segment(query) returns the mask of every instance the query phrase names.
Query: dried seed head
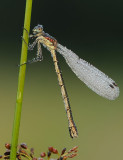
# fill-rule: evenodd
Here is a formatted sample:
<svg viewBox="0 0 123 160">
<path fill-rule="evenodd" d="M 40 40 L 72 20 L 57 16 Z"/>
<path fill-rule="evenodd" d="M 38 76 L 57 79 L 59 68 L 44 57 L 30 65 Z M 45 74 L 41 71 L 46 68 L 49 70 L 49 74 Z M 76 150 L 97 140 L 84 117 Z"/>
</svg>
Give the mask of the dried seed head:
<svg viewBox="0 0 123 160">
<path fill-rule="evenodd" d="M 40 156 L 42 157 L 42 158 L 46 156 L 46 153 L 44 152 L 42 152 Z"/>
<path fill-rule="evenodd" d="M 54 148 L 53 147 L 53 151 L 51 151 L 55 154 L 58 154 L 58 150 Z"/>
<path fill-rule="evenodd" d="M 63 154 L 62 153 L 59 159 L 60 160 L 66 160 L 68 158 L 72 158 L 76 156 L 78 154 L 76 154 L 78 146 L 76 146 L 74 147 L 67 152 L 64 152 L 67 150 L 65 149 L 64 148 L 62 152 Z M 70 155 L 69 156 L 69 154 L 70 154 Z"/>
<path fill-rule="evenodd" d="M 10 151 L 8 151 L 3 154 L 6 156 L 10 155 Z"/>
<path fill-rule="evenodd" d="M 51 152 L 49 151 L 47 154 L 48 159 L 51 155 Z"/>
<path fill-rule="evenodd" d="M 6 149 L 11 149 L 11 145 L 8 143 L 5 144 Z"/>
<path fill-rule="evenodd" d="M 58 157 L 57 160 L 62 160 L 66 160 L 66 159 L 75 157 L 78 154 L 76 154 L 78 146 L 74 147 L 67 152 L 66 153 L 66 148 L 62 149 L 61 154 L 62 155 L 58 154 L 58 150 L 57 149 L 52 147 L 53 146 L 49 147 L 48 148 L 49 152 L 48 150 L 47 155 L 46 152 L 43 152 L 41 153 L 39 158 L 37 158 L 33 157 L 34 151 L 33 147 L 32 149 L 31 147 L 30 152 L 26 144 L 24 143 L 23 143 L 19 145 L 17 147 L 16 159 L 19 160 L 23 160 L 21 159 L 26 158 L 32 160 L 44 160 L 44 156 L 45 157 L 49 160 L 55 160 L 57 159 L 55 159 L 51 157 L 51 153 L 53 154 L 57 154 Z M 5 144 L 6 150 L 6 151 L 3 156 L 1 155 L 0 154 L 0 159 L 2 159 L 2 158 L 7 160 L 10 159 L 11 145 L 7 143 Z"/>
<path fill-rule="evenodd" d="M 53 152 L 53 147 L 51 146 L 47 148 L 49 149 L 48 150 L 51 152 Z"/>
<path fill-rule="evenodd" d="M 18 155 L 16 156 L 18 160 L 21 160 L 21 157 L 22 156 Z"/>
<path fill-rule="evenodd" d="M 68 158 L 72 158 L 76 156 L 78 154 L 72 154 L 68 156 Z"/>
<path fill-rule="evenodd" d="M 23 143 L 19 145 L 24 149 L 27 149 L 27 147 L 26 143 Z"/>
<path fill-rule="evenodd" d="M 62 156 L 64 153 L 65 153 L 66 149 L 67 148 L 64 148 L 61 153 Z"/>
<path fill-rule="evenodd" d="M 8 151 L 4 153 L 4 159 L 10 159 L 10 151 Z"/>
<path fill-rule="evenodd" d="M 34 153 L 34 148 L 31 148 L 30 151 L 33 155 Z"/>
<path fill-rule="evenodd" d="M 75 152 L 77 150 L 78 146 L 76 146 L 74 147 L 68 151 L 68 153 Z"/>
<path fill-rule="evenodd" d="M 4 156 L 0 155 L 0 159 Z"/>
<path fill-rule="evenodd" d="M 65 160 L 69 157 L 65 156 L 64 155 L 63 160 Z"/>
<path fill-rule="evenodd" d="M 24 150 L 19 150 L 19 152 L 23 155 L 21 156 L 25 156 L 29 154 Z"/>
</svg>

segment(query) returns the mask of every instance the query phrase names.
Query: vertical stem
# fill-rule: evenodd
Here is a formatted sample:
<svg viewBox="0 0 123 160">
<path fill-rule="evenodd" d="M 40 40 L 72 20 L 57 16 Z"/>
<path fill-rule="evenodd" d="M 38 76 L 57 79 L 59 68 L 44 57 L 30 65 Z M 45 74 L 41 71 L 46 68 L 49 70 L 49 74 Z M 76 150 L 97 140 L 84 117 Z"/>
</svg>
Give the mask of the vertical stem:
<svg viewBox="0 0 123 160">
<path fill-rule="evenodd" d="M 11 151 L 10 160 L 15 160 L 16 158 L 17 147 L 19 134 L 20 121 L 21 117 L 22 103 L 23 97 L 24 83 L 25 79 L 26 65 L 22 65 L 20 68 L 19 72 L 18 83 L 17 97 L 16 101 L 16 105 L 14 119 L 13 128 L 11 144 Z M 22 64 L 27 61 L 27 53 L 28 45 L 27 47 L 28 41 L 28 34 L 29 33 L 30 29 L 31 14 L 32 6 L 32 0 L 26 0 L 25 18 L 24 23 L 24 28 L 25 28 L 23 31 L 23 38 L 25 41 L 26 42 L 22 41 L 21 57 L 20 64 Z M 28 31 L 28 33 L 26 32 L 25 29 Z"/>
</svg>

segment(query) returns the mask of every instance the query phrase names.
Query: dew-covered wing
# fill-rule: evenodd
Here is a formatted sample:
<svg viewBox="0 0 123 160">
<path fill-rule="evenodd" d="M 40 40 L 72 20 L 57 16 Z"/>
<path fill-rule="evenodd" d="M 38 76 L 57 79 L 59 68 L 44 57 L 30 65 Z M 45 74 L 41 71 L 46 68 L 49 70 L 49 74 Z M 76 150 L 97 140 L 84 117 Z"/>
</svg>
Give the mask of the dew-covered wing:
<svg viewBox="0 0 123 160">
<path fill-rule="evenodd" d="M 119 96 L 119 88 L 114 81 L 98 69 L 84 60 L 78 57 L 75 53 L 63 46 L 59 44 L 57 46 L 57 50 L 65 59 L 67 63 L 72 70 L 80 80 L 84 82 L 87 86 L 99 95 L 111 100 L 113 100 Z"/>
</svg>

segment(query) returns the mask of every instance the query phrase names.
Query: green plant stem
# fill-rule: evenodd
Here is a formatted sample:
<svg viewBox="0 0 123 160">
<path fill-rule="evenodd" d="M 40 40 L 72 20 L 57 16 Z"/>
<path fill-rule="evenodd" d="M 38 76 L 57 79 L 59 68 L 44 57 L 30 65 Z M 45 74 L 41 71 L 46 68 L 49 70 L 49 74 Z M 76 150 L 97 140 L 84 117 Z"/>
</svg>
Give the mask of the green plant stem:
<svg viewBox="0 0 123 160">
<path fill-rule="evenodd" d="M 18 87 L 17 94 L 16 105 L 14 119 L 13 128 L 11 144 L 11 149 L 10 160 L 15 160 L 16 158 L 17 146 L 18 142 L 19 132 L 21 116 L 22 105 L 23 95 L 24 85 L 25 79 L 26 65 L 21 65 L 23 66 L 20 66 L 18 82 Z M 22 42 L 21 57 L 20 64 L 22 64 L 27 61 L 27 57 L 28 43 L 28 38 L 29 40 L 28 34 L 30 30 L 31 13 L 32 7 L 32 0 L 26 0 L 25 18 L 24 23 L 24 27 L 25 29 L 23 31 L 23 38 Z"/>
</svg>

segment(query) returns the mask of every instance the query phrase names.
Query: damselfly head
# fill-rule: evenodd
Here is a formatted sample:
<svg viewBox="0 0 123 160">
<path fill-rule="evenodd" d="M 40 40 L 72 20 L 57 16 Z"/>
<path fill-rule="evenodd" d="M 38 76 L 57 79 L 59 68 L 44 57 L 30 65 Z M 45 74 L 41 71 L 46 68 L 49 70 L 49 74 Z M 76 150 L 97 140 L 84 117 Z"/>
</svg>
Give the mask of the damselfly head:
<svg viewBox="0 0 123 160">
<path fill-rule="evenodd" d="M 42 33 L 43 29 L 43 26 L 38 24 L 38 25 L 34 27 L 32 31 L 33 31 L 33 35 L 34 34 Z"/>
</svg>

